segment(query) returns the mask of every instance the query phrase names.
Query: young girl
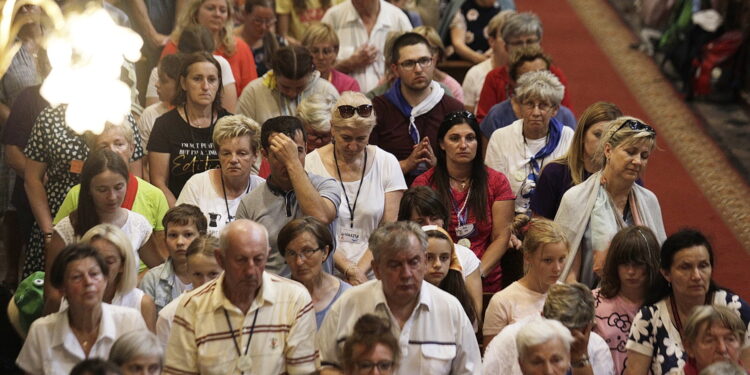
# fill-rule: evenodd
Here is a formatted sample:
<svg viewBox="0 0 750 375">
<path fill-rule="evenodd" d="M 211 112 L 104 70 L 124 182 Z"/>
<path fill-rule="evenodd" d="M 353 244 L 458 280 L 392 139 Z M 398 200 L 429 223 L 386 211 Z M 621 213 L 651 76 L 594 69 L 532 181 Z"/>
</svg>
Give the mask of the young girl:
<svg viewBox="0 0 750 375">
<path fill-rule="evenodd" d="M 487 345 L 504 327 L 521 319 L 541 312 L 545 301 L 548 288 L 556 283 L 562 272 L 569 251 L 567 239 L 558 225 L 552 221 L 545 219 L 530 219 L 524 215 L 517 215 L 513 225 L 518 237 L 523 236 L 522 248 L 526 272 L 524 276 L 493 296 L 486 311 L 483 329 L 484 344 Z"/>
<path fill-rule="evenodd" d="M 472 300 L 466 288 L 463 277 L 461 265 L 456 254 L 454 243 L 450 236 L 445 229 L 435 225 L 422 226 L 422 228 L 428 236 L 428 244 L 426 258 L 427 265 L 424 279 L 430 283 L 449 293 L 457 298 L 463 307 L 472 324 L 478 329 L 479 323 L 478 315 L 476 311 Z"/>
</svg>

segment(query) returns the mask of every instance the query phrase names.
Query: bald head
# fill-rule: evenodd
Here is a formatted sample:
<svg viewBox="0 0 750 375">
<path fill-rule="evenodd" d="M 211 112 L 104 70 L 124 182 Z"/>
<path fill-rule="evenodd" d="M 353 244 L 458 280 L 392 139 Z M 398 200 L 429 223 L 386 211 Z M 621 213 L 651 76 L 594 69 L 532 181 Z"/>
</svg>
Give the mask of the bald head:
<svg viewBox="0 0 750 375">
<path fill-rule="evenodd" d="M 262 277 L 266 264 L 270 248 L 268 240 L 268 231 L 261 225 L 249 220 L 240 219 L 229 224 L 221 231 L 219 249 L 216 253 L 216 260 L 225 271 L 224 275 L 225 291 L 232 302 L 240 306 L 238 299 L 255 295 L 262 282 Z"/>
<path fill-rule="evenodd" d="M 226 254 L 226 250 L 235 242 L 240 241 L 244 238 L 249 238 L 258 243 L 265 243 L 268 251 L 270 247 L 268 240 L 268 232 L 265 227 L 251 220 L 245 219 L 238 219 L 225 226 L 220 234 L 219 245 L 219 250 L 224 254 Z"/>
</svg>

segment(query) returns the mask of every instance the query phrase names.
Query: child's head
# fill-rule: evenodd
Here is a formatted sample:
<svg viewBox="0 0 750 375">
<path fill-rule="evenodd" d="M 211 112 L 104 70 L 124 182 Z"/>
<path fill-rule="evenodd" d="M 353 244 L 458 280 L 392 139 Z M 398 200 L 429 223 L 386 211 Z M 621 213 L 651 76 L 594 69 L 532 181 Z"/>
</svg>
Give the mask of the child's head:
<svg viewBox="0 0 750 375">
<path fill-rule="evenodd" d="M 174 100 L 177 94 L 177 84 L 181 66 L 181 61 L 180 54 L 172 54 L 163 57 L 159 64 L 157 71 L 158 73 L 158 79 L 156 85 L 157 92 L 159 100 L 169 105 L 173 105 Z"/>
<path fill-rule="evenodd" d="M 558 224 L 547 219 L 541 218 L 530 219 L 524 215 L 518 215 L 514 221 L 514 231 L 523 237 L 523 246 L 524 261 L 527 273 L 540 288 L 545 289 L 551 285 L 555 284 L 562 273 L 569 250 L 569 243 L 564 233 Z"/>
<path fill-rule="evenodd" d="M 162 220 L 165 232 L 165 241 L 171 258 L 179 261 L 184 260 L 189 245 L 200 235 L 205 233 L 207 229 L 207 220 L 199 208 L 193 205 L 187 204 L 182 204 L 169 209 Z"/>
<path fill-rule="evenodd" d="M 215 253 L 219 246 L 219 242 L 217 238 L 209 235 L 201 235 L 190 244 L 187 251 L 187 261 L 188 275 L 193 287 L 197 288 L 205 283 L 218 277 L 222 270 L 216 259 Z"/>
</svg>

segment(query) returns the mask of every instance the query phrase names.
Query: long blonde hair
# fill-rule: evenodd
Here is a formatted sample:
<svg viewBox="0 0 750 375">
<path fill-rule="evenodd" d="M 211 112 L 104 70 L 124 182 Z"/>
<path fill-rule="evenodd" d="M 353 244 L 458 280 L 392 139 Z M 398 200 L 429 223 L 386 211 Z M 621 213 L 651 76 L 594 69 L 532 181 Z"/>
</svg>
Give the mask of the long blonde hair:
<svg viewBox="0 0 750 375">
<path fill-rule="evenodd" d="M 88 230 L 82 237 L 80 242 L 90 245 L 94 240 L 99 239 L 105 240 L 109 242 L 117 248 L 120 254 L 122 262 L 122 272 L 117 281 L 116 289 L 120 294 L 125 295 L 137 287 L 137 266 L 133 248 L 131 243 L 124 231 L 115 225 L 104 223 L 95 226 Z"/>
<path fill-rule="evenodd" d="M 183 11 L 178 17 L 178 21 L 170 37 L 175 43 L 179 40 L 183 30 L 189 26 L 195 25 L 199 25 L 197 18 L 197 14 L 201 5 L 208 0 L 191 0 Z M 227 54 L 231 56 L 235 53 L 235 41 L 232 22 L 233 18 L 234 8 L 229 0 L 225 0 L 227 5 L 227 19 L 220 33 L 220 46 L 217 46 L 217 50 L 222 50 Z"/>
</svg>

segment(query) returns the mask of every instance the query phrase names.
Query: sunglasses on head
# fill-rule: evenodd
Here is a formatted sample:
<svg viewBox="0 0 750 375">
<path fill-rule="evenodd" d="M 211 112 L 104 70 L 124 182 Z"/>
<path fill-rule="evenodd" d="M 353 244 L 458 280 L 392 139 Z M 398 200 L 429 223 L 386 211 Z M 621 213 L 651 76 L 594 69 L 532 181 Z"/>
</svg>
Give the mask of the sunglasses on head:
<svg viewBox="0 0 750 375">
<path fill-rule="evenodd" d="M 474 120 L 475 119 L 475 115 L 474 114 L 470 112 L 465 110 L 460 110 L 462 111 L 455 111 L 450 113 L 445 117 L 444 121 L 452 121 L 460 119 L 470 120 Z"/>
<path fill-rule="evenodd" d="M 656 135 L 655 131 L 652 127 L 637 120 L 629 119 L 622 124 L 615 132 L 616 133 L 626 126 L 635 131 L 646 131 Z"/>
<path fill-rule="evenodd" d="M 341 117 L 345 119 L 350 118 L 354 116 L 355 112 L 361 117 L 367 118 L 371 115 L 373 110 L 373 106 L 369 104 L 364 104 L 356 107 L 349 105 L 344 105 L 338 106 L 338 111 Z"/>
</svg>

